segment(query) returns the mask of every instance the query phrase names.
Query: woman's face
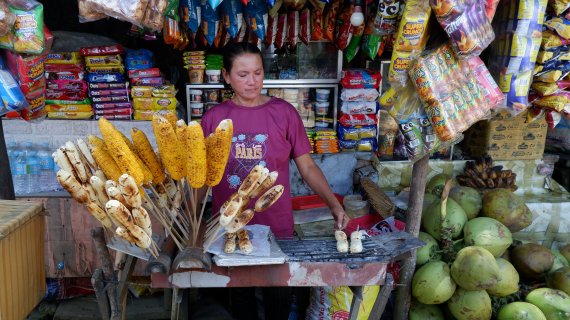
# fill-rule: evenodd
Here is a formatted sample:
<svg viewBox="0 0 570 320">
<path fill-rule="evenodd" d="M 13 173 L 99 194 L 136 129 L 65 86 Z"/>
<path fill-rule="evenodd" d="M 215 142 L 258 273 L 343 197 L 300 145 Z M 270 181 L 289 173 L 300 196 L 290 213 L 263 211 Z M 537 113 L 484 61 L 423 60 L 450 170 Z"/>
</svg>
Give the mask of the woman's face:
<svg viewBox="0 0 570 320">
<path fill-rule="evenodd" d="M 233 60 L 232 68 L 229 72 L 224 69 L 223 74 L 226 83 L 230 84 L 237 97 L 241 100 L 248 101 L 253 101 L 259 98 L 263 85 L 264 73 L 262 61 L 261 57 L 257 54 L 246 53 L 238 56 Z"/>
</svg>

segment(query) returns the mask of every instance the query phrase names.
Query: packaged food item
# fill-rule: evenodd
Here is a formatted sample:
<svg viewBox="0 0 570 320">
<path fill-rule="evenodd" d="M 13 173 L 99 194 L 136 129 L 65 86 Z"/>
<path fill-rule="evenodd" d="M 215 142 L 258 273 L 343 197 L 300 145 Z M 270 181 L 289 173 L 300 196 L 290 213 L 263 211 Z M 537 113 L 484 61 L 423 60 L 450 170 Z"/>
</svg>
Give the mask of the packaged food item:
<svg viewBox="0 0 570 320">
<path fill-rule="evenodd" d="M 109 120 L 131 120 L 131 115 L 96 115 L 93 117 L 97 120 L 101 118 L 105 118 Z M 152 115 L 151 116 L 152 118 Z"/>
<path fill-rule="evenodd" d="M 122 83 L 88 83 L 89 90 L 90 89 L 127 89 L 128 87 L 128 82 L 124 82 Z"/>
<path fill-rule="evenodd" d="M 560 15 L 564 12 L 569 8 L 570 8 L 570 2 L 567 0 L 552 0 L 554 1 L 549 1 L 550 5 L 551 6 L 553 10 L 555 15 Z"/>
<path fill-rule="evenodd" d="M 542 36 L 542 40 L 541 44 L 542 48 L 547 49 L 545 50 L 552 49 L 557 47 L 564 46 L 570 44 L 570 40 L 567 40 L 561 37 L 554 32 L 550 30 L 544 30 Z"/>
<path fill-rule="evenodd" d="M 428 37 L 427 30 L 431 9 L 426 1 L 417 0 L 406 1 L 406 4 L 402 14 L 402 18 L 399 27 L 394 47 L 394 52 L 410 52 L 417 50 L 421 51 L 425 46 Z"/>
<path fill-rule="evenodd" d="M 349 70 L 344 70 L 342 73 L 341 85 L 345 88 L 352 89 L 377 89 L 379 86 L 381 78 L 380 73 L 370 70 L 360 70 L 353 69 Z"/>
<path fill-rule="evenodd" d="M 121 108 L 101 109 L 97 109 L 97 107 L 94 111 L 96 116 L 108 115 L 118 116 L 116 115 L 124 116 L 130 116 L 133 112 L 132 108 L 128 107 L 126 108 Z"/>
<path fill-rule="evenodd" d="M 18 84 L 12 75 L 8 71 L 0 69 L 0 88 L 0 97 L 3 101 L 5 105 L 8 110 L 20 110 L 24 108 L 29 106 L 29 105 L 23 93 Z"/>
<path fill-rule="evenodd" d="M 217 103 L 219 100 L 219 90 L 215 89 L 207 89 L 202 91 L 205 91 L 204 92 L 204 94 L 205 102 L 210 103 Z M 199 102 L 201 101 L 200 98 L 196 97 L 196 100 L 191 100 L 194 101 Z M 197 91 L 201 91 L 202 90 L 196 90 L 196 95 L 197 93 Z"/>
<path fill-rule="evenodd" d="M 374 101 L 343 101 L 341 104 L 341 111 L 346 114 L 374 114 L 377 112 L 379 105 Z"/>
<path fill-rule="evenodd" d="M 232 38 L 235 38 L 240 30 L 243 19 L 243 7 L 239 1 L 222 1 L 222 12 L 224 19 L 223 19 L 225 26 L 229 33 Z"/>
<path fill-rule="evenodd" d="M 329 112 L 329 102 L 317 102 L 315 105 L 315 113 L 318 115 L 327 115 Z"/>
<path fill-rule="evenodd" d="M 107 103 L 94 103 L 92 108 L 100 110 L 105 109 L 109 110 L 120 109 L 132 108 L 131 104 L 130 102 L 124 103 L 126 102 L 111 102 Z"/>
<path fill-rule="evenodd" d="M 220 83 L 221 74 L 221 70 L 205 70 L 206 80 L 207 78 L 207 83 Z"/>
<path fill-rule="evenodd" d="M 90 90 L 88 94 L 92 97 L 109 96 L 127 96 L 128 98 L 129 93 L 127 89 L 108 89 L 104 90 Z"/>
<path fill-rule="evenodd" d="M 328 8 L 325 12 L 323 23 L 324 31 L 324 38 L 330 41 L 335 41 L 334 36 L 336 24 L 336 20 L 338 12 L 340 11 L 340 7 L 342 3 L 340 0 L 332 0 L 329 4 Z"/>
<path fill-rule="evenodd" d="M 45 62 L 47 64 L 81 64 L 82 62 L 81 56 L 79 52 L 75 51 L 76 52 L 51 52 L 47 54 L 47 58 Z"/>
<path fill-rule="evenodd" d="M 48 80 L 46 86 L 47 89 L 54 90 L 63 90 L 82 91 L 87 92 L 87 84 L 85 81 L 79 80 Z"/>
<path fill-rule="evenodd" d="M 492 77 L 489 71 L 483 61 L 478 57 L 470 57 L 467 61 L 476 78 L 478 83 L 484 91 L 484 95 L 489 103 L 490 109 L 495 108 L 504 104 L 504 96 L 501 91 L 499 87 L 495 81 Z"/>
<path fill-rule="evenodd" d="M 191 116 L 194 117 L 200 117 L 203 115 L 204 111 L 204 104 L 202 103 L 192 103 L 190 104 L 191 112 Z"/>
<path fill-rule="evenodd" d="M 120 55 L 103 55 L 99 56 L 95 55 L 93 56 L 86 56 L 85 58 L 85 62 L 86 66 L 90 67 L 101 66 L 121 66 L 124 64 Z"/>
<path fill-rule="evenodd" d="M 544 22 L 544 25 L 549 29 L 554 31 L 561 37 L 567 40 L 570 39 L 570 21 L 569 21 L 563 17 L 555 17 L 551 19 Z"/>
<path fill-rule="evenodd" d="M 10 2 L 10 10 L 16 17 L 16 18 L 13 28 L 12 42 L 13 50 L 20 53 L 36 54 L 37 55 L 45 51 L 45 40 L 43 16 L 43 5 L 35 0 L 14 0 Z"/>
<path fill-rule="evenodd" d="M 532 83 L 531 88 L 535 91 L 541 96 L 545 96 L 554 94 L 563 90 L 570 87 L 570 81 L 566 80 L 560 80 L 562 81 L 558 81 L 555 83 L 547 83 L 543 82 L 535 81 Z"/>
<path fill-rule="evenodd" d="M 89 82 L 96 83 L 107 83 L 118 82 L 122 82 L 125 80 L 123 74 L 119 73 L 88 73 L 87 75 L 87 79 L 85 79 Z"/>
<path fill-rule="evenodd" d="M 157 68 L 149 68 L 147 69 L 139 69 L 129 70 L 128 73 L 128 77 L 131 78 L 139 78 L 156 77 L 160 77 L 160 70 Z"/>
<path fill-rule="evenodd" d="M 134 98 L 148 98 L 152 97 L 152 91 L 153 87 L 151 86 L 133 86 L 131 89 L 131 96 Z"/>
<path fill-rule="evenodd" d="M 570 114 L 570 92 L 564 91 L 560 91 L 562 92 L 555 93 L 551 95 L 542 97 L 538 99 L 533 102 L 533 106 L 552 110 L 557 112 L 562 113 Z"/>
<path fill-rule="evenodd" d="M 134 110 L 154 110 L 171 109 L 175 109 L 177 101 L 175 98 L 160 98 L 155 97 L 151 98 L 134 98 L 132 102 Z"/>
<path fill-rule="evenodd" d="M 301 12 L 299 16 L 299 41 L 300 39 L 305 45 L 309 45 L 310 35 L 310 11 L 307 7 L 301 11 Z"/>
<path fill-rule="evenodd" d="M 318 0 L 309 0 L 309 1 L 313 7 L 311 11 L 311 19 L 310 23 L 311 33 L 311 40 L 314 41 L 323 40 L 323 19 L 325 4 L 326 3 Z"/>
<path fill-rule="evenodd" d="M 4 1 L 0 1 L 0 17 L 2 17 L 2 19 L 0 19 L 0 36 L 3 36 L 10 33 L 16 19 L 15 15 L 11 12 L 8 3 Z"/>
<path fill-rule="evenodd" d="M 299 29 L 299 12 L 297 11 L 288 11 L 287 16 L 287 39 L 290 46 L 294 48 L 296 45 L 298 41 Z"/>
<path fill-rule="evenodd" d="M 162 115 L 169 114 L 176 114 L 176 110 L 160 110 L 156 111 L 148 110 L 134 110 L 133 117 L 134 120 L 145 120 L 149 121 L 152 120 L 153 115 L 156 114 Z"/>
<path fill-rule="evenodd" d="M 344 2 L 341 7 L 340 12 L 337 17 L 337 26 L 335 30 L 335 38 L 334 42 L 339 50 L 345 50 L 348 46 L 351 35 L 351 31 L 352 25 L 350 21 L 351 16 L 354 9 L 354 4 L 351 2 Z"/>
<path fill-rule="evenodd" d="M 201 2 L 198 0 L 180 0 L 180 4 L 181 18 L 182 20 L 188 27 L 193 33 L 196 33 L 200 24 L 200 20 L 201 18 L 200 14 L 201 10 Z M 224 2 L 221 3 L 224 4 Z"/>
<path fill-rule="evenodd" d="M 164 85 L 160 86 L 156 86 L 152 88 L 152 95 L 153 97 L 164 98 L 174 98 L 176 94 L 176 90 L 173 85 Z"/>
<path fill-rule="evenodd" d="M 125 95 L 120 95 L 122 96 L 107 96 L 91 97 L 91 102 L 96 103 L 118 102 L 128 102 L 130 101 L 129 96 Z"/>
<path fill-rule="evenodd" d="M 92 106 L 89 104 L 46 104 L 45 106 L 46 112 L 50 113 L 51 112 L 92 112 Z"/>
<path fill-rule="evenodd" d="M 87 98 L 87 92 L 82 91 L 64 90 L 52 90 L 46 89 L 45 94 L 47 99 L 54 100 L 70 100 L 79 101 L 83 100 Z"/>
<path fill-rule="evenodd" d="M 119 44 L 114 44 L 116 45 L 106 46 L 100 46 L 84 47 L 80 49 L 80 52 L 82 56 L 89 56 L 106 55 L 123 54 L 125 53 L 125 49 Z"/>
<path fill-rule="evenodd" d="M 389 88 L 389 89 L 385 91 L 379 99 L 379 103 L 383 108 L 387 110 L 393 106 L 396 100 L 397 96 L 397 90 L 396 90 L 392 87 Z"/>
<path fill-rule="evenodd" d="M 373 21 L 374 30 L 376 34 L 381 35 L 385 35 L 392 34 L 396 32 L 398 28 L 398 23 L 400 19 L 404 5 L 403 1 L 397 0 L 393 1 L 387 0 L 379 0 L 378 5 L 377 13 Z"/>
<path fill-rule="evenodd" d="M 83 119 L 84 120 L 89 119 L 94 115 L 93 111 L 55 111 L 53 112 L 47 112 L 47 118 L 52 119 L 74 119 L 79 120 Z"/>
<path fill-rule="evenodd" d="M 6 53 L 6 63 L 8 68 L 16 77 L 24 94 L 26 95 L 30 92 L 45 88 L 45 76 L 44 72 L 46 55 L 45 54 L 38 56 L 24 55 L 8 51 Z"/>
<path fill-rule="evenodd" d="M 130 78 L 130 81 L 131 85 L 136 86 L 160 86 L 164 84 L 162 77 L 154 77 L 150 78 Z"/>
<path fill-rule="evenodd" d="M 377 123 L 377 118 L 375 115 L 365 114 L 342 114 L 340 118 L 339 119 L 339 123 L 343 125 L 344 126 L 361 126 L 376 125 Z"/>
<path fill-rule="evenodd" d="M 413 58 L 411 53 L 407 52 L 402 52 L 394 50 L 392 54 L 391 61 L 388 74 L 388 79 L 390 83 L 394 86 L 401 86 L 405 85 L 408 79 L 408 71 L 411 65 Z"/>
</svg>

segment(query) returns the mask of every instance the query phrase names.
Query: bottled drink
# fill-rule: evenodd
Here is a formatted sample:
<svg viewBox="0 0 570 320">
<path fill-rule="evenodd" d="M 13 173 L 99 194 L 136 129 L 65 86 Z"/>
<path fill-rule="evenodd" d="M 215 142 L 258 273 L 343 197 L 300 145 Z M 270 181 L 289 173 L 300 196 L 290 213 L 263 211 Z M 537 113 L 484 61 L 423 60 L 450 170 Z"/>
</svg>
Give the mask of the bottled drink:
<svg viewBox="0 0 570 320">
<path fill-rule="evenodd" d="M 54 162 L 50 152 L 49 146 L 49 142 L 43 142 L 38 150 L 37 157 L 39 163 L 40 169 L 39 184 L 40 192 L 51 191 L 55 190 L 56 177 L 54 173 Z"/>
<path fill-rule="evenodd" d="M 40 192 L 41 185 L 39 183 L 41 170 L 40 165 L 37 154 L 38 153 L 37 144 L 31 144 L 27 152 L 28 181 L 27 193 L 31 193 Z"/>
<path fill-rule="evenodd" d="M 15 168 L 16 154 L 17 148 L 18 146 L 16 142 L 15 142 L 12 141 L 7 143 L 7 154 L 8 156 L 11 173 L 13 176 L 14 174 Z"/>
<path fill-rule="evenodd" d="M 27 170 L 27 163 L 24 151 L 16 149 L 15 154 L 15 159 L 13 175 L 13 179 L 14 191 L 16 195 L 21 195 L 27 192 L 28 179 Z"/>
</svg>

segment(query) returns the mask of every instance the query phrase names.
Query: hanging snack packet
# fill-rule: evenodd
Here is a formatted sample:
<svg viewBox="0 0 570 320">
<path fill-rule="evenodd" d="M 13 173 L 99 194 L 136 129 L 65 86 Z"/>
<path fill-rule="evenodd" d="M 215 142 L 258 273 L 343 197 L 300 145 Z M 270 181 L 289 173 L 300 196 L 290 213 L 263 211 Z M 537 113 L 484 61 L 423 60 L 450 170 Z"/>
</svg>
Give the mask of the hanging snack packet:
<svg viewBox="0 0 570 320">
<path fill-rule="evenodd" d="M 415 50 L 421 51 L 424 48 L 428 38 L 427 30 L 431 9 L 425 1 L 419 0 L 409 0 L 406 4 L 399 27 L 397 37 L 394 46 L 395 51 L 400 51 L 411 52 Z"/>
<path fill-rule="evenodd" d="M 531 88 L 535 91 L 541 96 L 546 96 L 554 94 L 559 92 L 567 88 L 570 88 L 570 81 L 566 80 L 562 80 L 555 83 L 549 83 L 534 81 L 531 86 Z"/>
<path fill-rule="evenodd" d="M 180 6 L 182 14 L 183 20 L 191 31 L 194 33 L 196 33 L 200 25 L 202 16 L 201 15 L 201 4 L 199 0 L 181 0 Z"/>
<path fill-rule="evenodd" d="M 223 19 L 225 27 L 228 31 L 231 37 L 234 38 L 238 35 L 239 30 L 240 30 L 243 19 L 243 7 L 239 1 L 222 1 L 222 9 Z"/>
<path fill-rule="evenodd" d="M 551 110 L 561 113 L 565 113 L 570 114 L 570 92 L 564 91 L 547 96 L 542 97 L 534 101 L 533 104 L 534 106 Z"/>
<path fill-rule="evenodd" d="M 214 9 L 207 1 L 202 8 L 202 24 L 201 28 L 207 41 L 208 45 L 213 45 L 215 40 L 218 28 L 218 24 L 220 23 L 219 13 L 219 9 Z"/>
<path fill-rule="evenodd" d="M 323 18 L 325 3 L 319 0 L 309 0 L 310 4 L 312 5 L 312 9 L 310 10 L 311 16 L 310 26 L 311 32 L 311 40 L 316 41 L 323 39 Z"/>
<path fill-rule="evenodd" d="M 535 74 L 534 81 L 540 81 L 550 83 L 555 83 L 563 78 L 570 73 L 570 61 L 553 61 L 544 65 L 541 71 Z"/>
<path fill-rule="evenodd" d="M 570 39 L 570 21 L 563 17 L 556 17 L 544 22 L 544 25 L 549 29 L 555 31 L 558 35 L 567 40 Z"/>
<path fill-rule="evenodd" d="M 306 45 L 310 44 L 309 43 L 310 37 L 310 11 L 307 7 L 301 11 L 299 18 L 300 19 L 299 26 L 299 40 L 305 44 Z"/>
<path fill-rule="evenodd" d="M 555 15 L 560 15 L 569 8 L 570 8 L 570 1 L 566 0 L 550 0 L 549 3 L 553 10 Z"/>
<path fill-rule="evenodd" d="M 0 36 L 3 36 L 9 33 L 11 33 L 12 28 L 16 19 L 16 17 L 10 10 L 8 3 L 5 1 L 0 1 Z M 0 104 L 1 107 L 3 105 L 1 104 Z"/>
<path fill-rule="evenodd" d="M 287 35 L 288 41 L 291 48 L 295 48 L 298 41 L 299 27 L 299 12 L 297 11 L 290 10 L 287 14 L 287 28 L 288 26 Z"/>
<path fill-rule="evenodd" d="M 341 0 L 332 0 L 325 8 L 325 12 L 323 24 L 324 30 L 324 38 L 330 41 L 334 41 L 335 31 L 337 20 L 337 15 L 340 9 Z"/>
<path fill-rule="evenodd" d="M 380 35 L 386 35 L 395 33 L 397 31 L 402 9 L 405 5 L 403 4 L 401 0 L 379 0 L 378 5 L 378 9 L 375 17 L 372 21 L 375 33 L 375 34 Z"/>
<path fill-rule="evenodd" d="M 265 39 L 265 44 L 266 42 L 267 47 L 269 47 L 274 43 L 275 43 L 277 28 L 278 20 L 278 16 L 272 17 L 274 16 L 269 15 L 268 19 L 268 23 L 266 32 L 267 32 Z"/>
<path fill-rule="evenodd" d="M 546 49 L 546 50 L 570 44 L 570 40 L 567 40 L 563 38 L 558 35 L 553 31 L 549 30 L 547 30 L 542 33 L 542 48 Z"/>
<path fill-rule="evenodd" d="M 283 4 L 288 8 L 292 10 L 299 11 L 305 6 L 306 0 L 283 0 Z"/>
<path fill-rule="evenodd" d="M 6 70 L 0 70 L 0 100 L 2 100 L 7 108 L 7 109 L 12 110 L 20 110 L 29 106 L 29 105 L 23 93 L 18 84 L 12 75 Z"/>
<path fill-rule="evenodd" d="M 281 13 L 278 15 L 277 30 L 275 38 L 275 46 L 279 49 L 281 49 L 285 43 L 287 31 L 287 13 Z"/>
<path fill-rule="evenodd" d="M 499 0 L 485 0 L 485 9 L 486 15 L 489 21 L 491 22 L 493 19 L 495 15 L 497 7 L 499 3 Z"/>
<path fill-rule="evenodd" d="M 354 6 L 351 2 L 343 7 L 340 13 L 337 18 L 337 26 L 335 34 L 335 44 L 339 50 L 343 50 L 347 47 L 351 37 L 351 33 L 352 23 L 351 25 L 350 20 L 354 7 Z"/>
<path fill-rule="evenodd" d="M 266 2 L 262 0 L 250 0 L 244 10 L 245 11 L 246 19 L 247 23 L 250 28 L 257 36 L 262 42 L 265 38 L 265 25 L 267 21 L 267 11 Z"/>
</svg>

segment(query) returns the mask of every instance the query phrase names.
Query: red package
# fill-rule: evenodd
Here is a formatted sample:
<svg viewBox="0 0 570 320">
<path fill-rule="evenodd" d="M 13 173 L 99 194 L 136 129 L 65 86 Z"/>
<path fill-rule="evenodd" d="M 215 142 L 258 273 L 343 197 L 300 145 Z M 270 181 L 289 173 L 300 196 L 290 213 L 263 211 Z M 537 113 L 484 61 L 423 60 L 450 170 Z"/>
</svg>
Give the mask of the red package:
<svg viewBox="0 0 570 320">
<path fill-rule="evenodd" d="M 108 46 L 101 46 L 85 47 L 80 49 L 80 51 L 81 55 L 86 56 L 105 55 L 124 54 L 125 50 L 122 45 L 118 44 L 114 45 Z"/>
<path fill-rule="evenodd" d="M 287 25 L 287 14 L 285 13 L 280 13 L 278 17 L 277 30 L 275 40 L 275 46 L 279 49 L 283 47 L 285 41 L 287 29 L 286 27 Z"/>
<path fill-rule="evenodd" d="M 46 63 L 45 66 L 45 71 L 48 72 L 81 72 L 85 70 L 85 66 L 83 63 L 71 64 L 58 64 Z"/>
<path fill-rule="evenodd" d="M 6 51 L 6 60 L 8 68 L 12 74 L 16 76 L 19 82 L 21 90 L 25 95 L 30 92 L 45 88 L 45 74 L 44 76 L 45 66 L 44 64 L 47 54 L 43 54 L 39 56 L 18 54 L 10 51 Z"/>
<path fill-rule="evenodd" d="M 44 104 L 44 106 L 38 108 L 34 110 L 28 109 L 26 108 L 21 110 L 19 116 L 23 119 L 27 121 L 44 118 L 46 116 L 47 112 L 47 111 Z"/>
<path fill-rule="evenodd" d="M 128 107 L 129 108 L 122 108 L 102 109 L 95 109 L 95 114 L 98 115 L 114 115 L 112 116 L 121 115 L 129 115 L 129 117 L 132 113 L 132 108 Z"/>
<path fill-rule="evenodd" d="M 130 79 L 131 85 L 136 86 L 158 86 L 163 85 L 163 79 L 160 77 L 153 77 L 151 78 L 132 78 Z"/>
<path fill-rule="evenodd" d="M 94 103 L 93 106 L 96 109 L 113 109 L 122 108 L 120 109 L 127 108 L 132 108 L 132 106 L 130 102 L 124 103 L 126 102 L 121 102 L 119 103 Z"/>
<path fill-rule="evenodd" d="M 293 48 L 295 47 L 298 41 L 299 29 L 299 12 L 297 11 L 289 11 L 287 14 L 288 37 L 289 45 Z"/>
<path fill-rule="evenodd" d="M 88 93 L 91 97 L 112 96 L 127 96 L 128 98 L 129 92 L 127 89 L 105 89 L 103 90 L 92 90 Z"/>
<path fill-rule="evenodd" d="M 365 126 L 376 125 L 377 123 L 377 119 L 376 115 L 372 114 L 342 114 L 340 118 L 339 119 L 339 123 L 340 123 L 344 126 Z"/>
<path fill-rule="evenodd" d="M 341 80 L 341 84 L 343 88 L 352 89 L 378 89 L 381 79 L 381 73 L 370 70 L 345 70 Z"/>
<path fill-rule="evenodd" d="M 338 21 L 335 36 L 335 44 L 339 50 L 343 50 L 347 47 L 351 37 L 351 30 L 352 24 L 351 26 L 350 20 L 354 7 L 353 3 L 350 3 L 343 7 L 341 12 L 338 17 Z"/>
<path fill-rule="evenodd" d="M 467 60 L 470 68 L 475 75 L 478 83 L 483 89 L 486 98 L 489 103 L 489 107 L 492 109 L 503 103 L 504 99 L 504 95 L 491 75 L 483 61 L 477 56 L 475 56 Z"/>
<path fill-rule="evenodd" d="M 324 38 L 334 42 L 334 36 L 336 24 L 337 14 L 339 10 L 340 6 L 340 0 L 334 0 L 327 5 L 329 5 L 324 17 L 324 24 L 323 22 L 324 30 Z"/>
<path fill-rule="evenodd" d="M 308 45 L 310 37 L 310 11 L 308 8 L 304 8 L 306 9 L 303 9 L 300 15 L 299 32 L 299 40 L 305 44 L 306 45 Z"/>
<path fill-rule="evenodd" d="M 79 91 L 63 90 L 46 90 L 46 99 L 53 100 L 66 100 L 79 101 L 83 100 L 87 98 L 87 94 L 88 93 Z"/>
<path fill-rule="evenodd" d="M 499 0 L 485 0 L 485 7 L 486 15 L 490 23 L 492 21 L 496 11 L 497 5 L 498 7 Z"/>
<path fill-rule="evenodd" d="M 45 103 L 46 97 L 44 90 L 36 90 L 36 91 L 28 93 L 29 94 L 25 97 L 29 105 L 27 108 L 28 110 L 33 111 L 38 110 L 45 107 Z"/>
<path fill-rule="evenodd" d="M 85 81 L 81 80 L 48 80 L 46 88 L 52 90 L 61 90 L 82 91 L 87 91 L 87 84 Z"/>
<path fill-rule="evenodd" d="M 85 75 L 84 72 L 80 71 L 62 71 L 58 72 L 46 72 L 45 74 L 46 78 L 48 81 L 53 80 L 83 80 Z"/>
<path fill-rule="evenodd" d="M 273 17 L 269 15 L 268 19 L 268 23 L 266 31 L 265 43 L 269 48 L 275 41 L 276 34 L 277 28 L 278 16 Z"/>
<path fill-rule="evenodd" d="M 310 23 L 311 33 L 311 40 L 317 41 L 323 39 L 323 15 L 324 7 L 325 3 L 317 0 L 318 1 L 311 1 L 314 7 L 311 13 L 311 19 Z"/>
</svg>

